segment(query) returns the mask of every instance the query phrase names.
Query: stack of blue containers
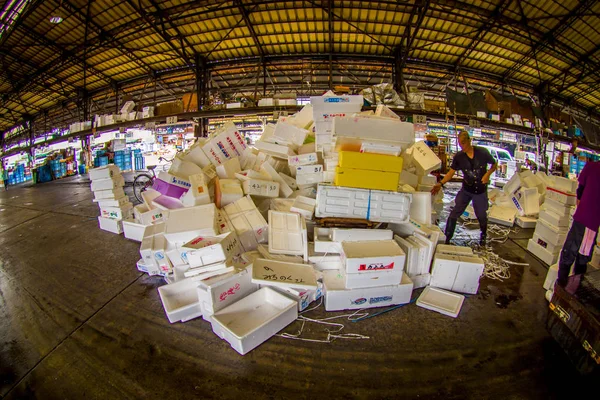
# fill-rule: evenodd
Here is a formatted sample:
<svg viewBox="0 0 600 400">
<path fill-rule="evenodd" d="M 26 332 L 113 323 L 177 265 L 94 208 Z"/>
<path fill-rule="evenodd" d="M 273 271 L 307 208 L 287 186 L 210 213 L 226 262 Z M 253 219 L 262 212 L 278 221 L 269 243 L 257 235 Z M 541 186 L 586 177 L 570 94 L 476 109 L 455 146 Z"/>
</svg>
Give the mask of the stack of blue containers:
<svg viewBox="0 0 600 400">
<path fill-rule="evenodd" d="M 131 170 L 132 169 L 131 150 L 127 149 L 125 150 L 115 151 L 114 156 L 114 164 L 118 166 L 119 167 L 121 171 Z"/>
<path fill-rule="evenodd" d="M 134 152 L 134 156 L 135 170 L 141 170 L 145 169 L 145 162 L 141 149 L 135 149 Z"/>
<path fill-rule="evenodd" d="M 53 176 L 57 179 L 66 176 L 66 165 L 65 163 L 61 163 L 59 159 L 55 159 L 50 161 L 50 168 L 51 166 Z"/>
<path fill-rule="evenodd" d="M 13 172 L 9 173 L 9 177 L 8 181 L 9 185 L 13 185 L 25 182 L 25 166 L 23 165 L 18 165 Z"/>
</svg>

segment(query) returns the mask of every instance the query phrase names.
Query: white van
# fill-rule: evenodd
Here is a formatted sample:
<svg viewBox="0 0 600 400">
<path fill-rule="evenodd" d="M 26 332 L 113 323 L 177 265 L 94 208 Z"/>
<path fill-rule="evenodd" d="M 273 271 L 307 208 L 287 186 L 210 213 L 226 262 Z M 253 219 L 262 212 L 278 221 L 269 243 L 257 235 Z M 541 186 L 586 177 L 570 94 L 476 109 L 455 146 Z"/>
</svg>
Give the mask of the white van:
<svg viewBox="0 0 600 400">
<path fill-rule="evenodd" d="M 506 149 L 499 148 L 497 147 L 487 146 L 481 145 L 483 146 L 477 146 L 487 149 L 494 158 L 500 163 L 506 163 L 510 161 L 514 161 L 514 159 Z"/>
</svg>

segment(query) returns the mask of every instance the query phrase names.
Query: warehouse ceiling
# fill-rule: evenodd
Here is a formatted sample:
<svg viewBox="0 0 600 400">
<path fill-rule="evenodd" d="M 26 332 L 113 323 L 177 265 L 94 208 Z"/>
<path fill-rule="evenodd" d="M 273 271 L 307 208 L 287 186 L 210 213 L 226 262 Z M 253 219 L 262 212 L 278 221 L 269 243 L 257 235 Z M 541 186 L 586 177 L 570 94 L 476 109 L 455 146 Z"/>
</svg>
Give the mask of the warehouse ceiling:
<svg viewBox="0 0 600 400">
<path fill-rule="evenodd" d="M 391 81 L 393 72 L 400 69 L 418 86 L 489 82 L 503 88 L 516 88 L 546 95 L 595 114 L 600 104 L 600 2 L 584 0 L 394 1 L 283 1 L 261 0 L 208 1 L 109 0 L 9 0 L 3 2 L 0 17 L 0 132 L 54 108 L 81 105 L 82 99 L 89 96 L 98 113 L 109 97 L 135 90 L 143 100 L 155 101 L 194 89 L 196 63 L 205 62 L 209 69 L 209 89 L 232 94 L 245 91 L 288 90 L 310 94 L 339 83 L 355 88 Z M 68 111 L 77 119 L 76 111 Z"/>
</svg>

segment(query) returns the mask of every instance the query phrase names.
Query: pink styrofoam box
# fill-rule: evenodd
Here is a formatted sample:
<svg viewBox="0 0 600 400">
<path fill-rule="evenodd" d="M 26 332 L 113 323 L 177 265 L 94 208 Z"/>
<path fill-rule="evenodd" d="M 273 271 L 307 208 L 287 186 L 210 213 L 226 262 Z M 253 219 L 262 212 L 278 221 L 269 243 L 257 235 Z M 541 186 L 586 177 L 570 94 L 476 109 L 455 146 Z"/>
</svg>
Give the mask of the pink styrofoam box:
<svg viewBox="0 0 600 400">
<path fill-rule="evenodd" d="M 154 182 L 152 188 L 159 192 L 163 195 L 168 196 L 175 198 L 179 198 L 189 190 L 185 189 L 179 186 L 173 185 L 166 182 L 162 180 L 157 178 Z"/>
</svg>

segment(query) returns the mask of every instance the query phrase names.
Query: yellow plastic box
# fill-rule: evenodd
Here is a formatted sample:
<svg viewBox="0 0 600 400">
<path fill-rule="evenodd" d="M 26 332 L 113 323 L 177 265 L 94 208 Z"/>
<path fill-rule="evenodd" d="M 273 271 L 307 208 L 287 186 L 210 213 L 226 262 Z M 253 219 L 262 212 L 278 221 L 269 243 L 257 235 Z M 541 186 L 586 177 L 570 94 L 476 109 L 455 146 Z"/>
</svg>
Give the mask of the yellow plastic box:
<svg viewBox="0 0 600 400">
<path fill-rule="evenodd" d="M 336 186 L 342 186 L 354 188 L 373 189 L 378 190 L 397 191 L 400 174 L 394 172 L 372 171 L 361 169 L 356 169 L 337 167 L 334 182 Z"/>
<path fill-rule="evenodd" d="M 349 168 L 365 170 L 391 172 L 399 173 L 402 171 L 403 163 L 403 158 L 395 156 L 379 154 L 342 151 L 339 154 L 339 166 L 345 168 Z"/>
</svg>

